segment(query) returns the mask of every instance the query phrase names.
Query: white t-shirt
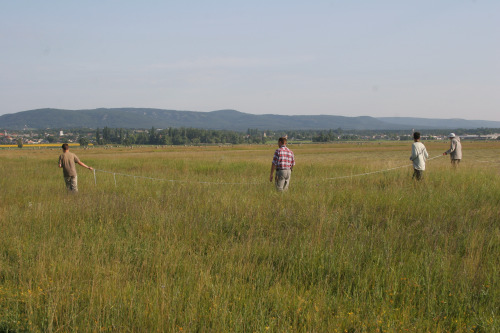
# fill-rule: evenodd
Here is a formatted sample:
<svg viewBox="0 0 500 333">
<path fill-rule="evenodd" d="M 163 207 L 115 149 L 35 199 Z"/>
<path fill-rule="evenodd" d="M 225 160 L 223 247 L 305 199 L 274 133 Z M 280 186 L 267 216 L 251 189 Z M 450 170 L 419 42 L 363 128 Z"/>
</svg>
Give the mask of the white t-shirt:
<svg viewBox="0 0 500 333">
<path fill-rule="evenodd" d="M 413 165 L 414 169 L 419 170 L 425 170 L 425 162 L 426 160 L 429 156 L 427 152 L 426 148 L 423 143 L 419 142 L 414 142 L 412 146 L 412 154 L 410 158 L 413 162 Z"/>
</svg>

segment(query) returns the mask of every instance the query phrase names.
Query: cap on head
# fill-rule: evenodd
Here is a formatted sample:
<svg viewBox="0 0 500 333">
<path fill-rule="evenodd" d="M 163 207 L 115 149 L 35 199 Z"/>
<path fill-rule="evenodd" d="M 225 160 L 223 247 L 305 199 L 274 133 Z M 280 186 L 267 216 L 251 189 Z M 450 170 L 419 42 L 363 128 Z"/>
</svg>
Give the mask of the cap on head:
<svg viewBox="0 0 500 333">
<path fill-rule="evenodd" d="M 450 138 L 454 138 L 455 137 L 455 133 L 451 133 L 447 136 Z"/>
</svg>

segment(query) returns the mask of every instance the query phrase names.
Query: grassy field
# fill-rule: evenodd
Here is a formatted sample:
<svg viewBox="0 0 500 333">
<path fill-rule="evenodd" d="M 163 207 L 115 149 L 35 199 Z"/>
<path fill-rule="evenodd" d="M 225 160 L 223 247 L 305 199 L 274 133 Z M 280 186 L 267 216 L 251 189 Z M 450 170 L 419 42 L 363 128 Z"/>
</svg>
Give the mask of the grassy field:
<svg viewBox="0 0 500 333">
<path fill-rule="evenodd" d="M 428 161 L 424 182 L 413 182 L 411 166 L 363 176 L 355 175 L 409 165 L 411 142 L 313 145 L 290 145 L 297 158 L 289 192 L 277 193 L 268 179 L 274 146 L 112 148 L 72 149 L 83 162 L 99 170 L 95 173 L 79 167 L 79 194 L 67 195 L 61 170 L 57 168 L 58 150 L 0 149 L 0 332 L 67 332 L 72 331 L 157 332 L 499 332 L 500 324 L 500 142 L 464 142 L 464 159 L 456 172 L 452 170 L 447 156 Z M 424 142 L 432 158 L 448 149 L 448 143 Z"/>
</svg>

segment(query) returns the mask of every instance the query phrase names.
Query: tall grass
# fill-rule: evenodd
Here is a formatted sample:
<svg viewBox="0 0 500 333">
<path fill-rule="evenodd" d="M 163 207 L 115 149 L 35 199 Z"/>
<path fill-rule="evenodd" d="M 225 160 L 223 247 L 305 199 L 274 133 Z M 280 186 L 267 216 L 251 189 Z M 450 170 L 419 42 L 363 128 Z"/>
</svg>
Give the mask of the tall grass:
<svg viewBox="0 0 500 333">
<path fill-rule="evenodd" d="M 411 167 L 351 178 L 326 180 L 332 178 L 409 165 L 409 144 L 376 144 L 292 145 L 297 162 L 289 192 L 277 193 L 268 179 L 273 146 L 129 148 L 74 150 L 86 164 L 105 171 L 163 179 L 164 181 L 130 177 L 97 171 L 95 180 L 92 172 L 79 168 L 79 195 L 67 195 L 55 151 L 0 150 L 0 331 L 64 332 L 69 331 L 237 331 L 374 332 L 378 331 L 491 332 L 500 330 L 499 311 L 500 196 L 499 163 L 500 143 L 464 144 L 464 162 L 453 172 L 446 156 L 428 162 L 424 181 L 417 183 L 411 180 Z M 425 143 L 432 157 L 448 148 L 442 143 Z"/>
</svg>

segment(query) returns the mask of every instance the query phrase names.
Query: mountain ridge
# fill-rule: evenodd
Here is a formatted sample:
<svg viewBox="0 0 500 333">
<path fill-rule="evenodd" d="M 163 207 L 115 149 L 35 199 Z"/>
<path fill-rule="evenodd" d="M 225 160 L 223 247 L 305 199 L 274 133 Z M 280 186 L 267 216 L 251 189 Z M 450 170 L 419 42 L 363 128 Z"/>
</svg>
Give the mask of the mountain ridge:
<svg viewBox="0 0 500 333">
<path fill-rule="evenodd" d="M 345 130 L 402 130 L 416 128 L 420 129 L 475 128 L 485 127 L 494 128 L 500 128 L 500 121 L 453 119 L 439 119 L 408 117 L 379 117 L 361 116 L 353 117 L 330 115 L 289 115 L 267 114 L 257 115 L 246 113 L 231 109 L 227 109 L 205 112 L 150 108 L 136 108 L 124 107 L 122 108 L 104 108 L 75 110 L 48 108 L 29 110 L 0 116 L 0 128 L 14 130 L 22 129 L 71 128 L 148 128 L 187 127 L 220 130 L 246 131 L 248 128 L 266 130 L 283 130 L 334 129 L 341 128 Z"/>
</svg>

